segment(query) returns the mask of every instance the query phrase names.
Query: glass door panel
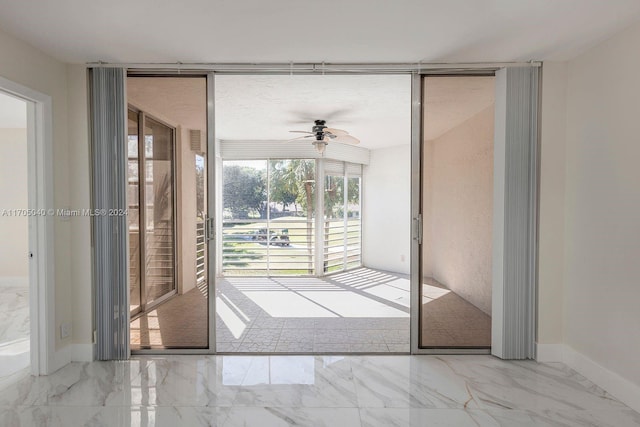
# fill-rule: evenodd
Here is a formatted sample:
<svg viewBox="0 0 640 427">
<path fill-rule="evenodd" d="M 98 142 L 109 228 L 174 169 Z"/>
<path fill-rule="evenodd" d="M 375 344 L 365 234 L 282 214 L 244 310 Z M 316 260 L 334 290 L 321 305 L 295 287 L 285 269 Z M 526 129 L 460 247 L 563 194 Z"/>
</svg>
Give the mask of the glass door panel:
<svg viewBox="0 0 640 427">
<path fill-rule="evenodd" d="M 360 267 L 362 263 L 361 258 L 361 201 L 360 197 L 361 177 L 347 177 L 347 199 L 346 234 L 345 269 Z"/>
<path fill-rule="evenodd" d="M 127 78 L 127 93 L 129 105 L 128 178 L 129 229 L 131 260 L 131 301 L 130 344 L 132 351 L 154 349 L 209 349 L 210 320 L 208 264 L 207 211 L 207 79 L 201 76 L 177 77 L 131 77 Z M 146 111 L 152 111 L 160 116 L 151 116 Z"/>
<path fill-rule="evenodd" d="M 174 132 L 172 128 L 147 117 L 145 121 L 144 137 L 145 147 L 145 160 L 144 164 L 145 174 L 145 214 L 146 230 L 144 238 L 145 244 L 145 281 L 146 301 L 148 305 L 175 291 L 176 287 L 175 276 L 175 225 L 174 216 L 175 212 L 174 199 Z"/>
<path fill-rule="evenodd" d="M 328 273 L 336 271 L 340 271 L 344 269 L 345 248 L 345 218 L 344 211 L 345 193 L 344 189 L 345 179 L 343 175 L 325 175 L 324 182 L 325 186 L 324 201 L 324 272 Z"/>
<path fill-rule="evenodd" d="M 140 264 L 141 254 L 140 250 L 139 215 L 139 185 L 138 152 L 139 148 L 138 143 L 138 128 L 139 122 L 137 113 L 133 111 L 129 110 L 128 115 L 128 166 L 127 185 L 129 245 L 130 262 L 129 266 L 130 280 L 130 312 L 134 314 L 140 311 L 141 295 L 141 273 Z"/>
<path fill-rule="evenodd" d="M 270 274 L 275 275 L 299 275 L 314 274 L 314 265 L 315 241 L 314 237 L 315 191 L 315 161 L 302 159 L 269 160 L 269 231 L 271 235 L 271 247 L 269 259 Z"/>
<path fill-rule="evenodd" d="M 314 237 L 315 187 L 315 161 L 303 159 L 223 161 L 223 231 L 222 270 L 225 275 L 232 276 L 252 275 L 257 276 L 310 275 L 314 273 L 315 241 Z"/>
<path fill-rule="evenodd" d="M 491 344 L 493 173 L 494 107 L 494 76 L 430 76 L 423 79 L 422 199 L 423 238 L 421 248 L 420 318 L 419 347 L 426 348 L 488 349 Z M 430 102 L 429 96 L 446 102 Z"/>
</svg>

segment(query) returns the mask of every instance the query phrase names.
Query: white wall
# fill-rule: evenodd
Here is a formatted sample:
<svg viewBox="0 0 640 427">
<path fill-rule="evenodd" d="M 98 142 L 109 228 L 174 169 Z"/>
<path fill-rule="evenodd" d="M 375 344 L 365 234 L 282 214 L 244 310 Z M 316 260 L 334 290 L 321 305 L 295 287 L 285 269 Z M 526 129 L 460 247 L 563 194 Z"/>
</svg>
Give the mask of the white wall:
<svg viewBox="0 0 640 427">
<path fill-rule="evenodd" d="M 90 359 L 94 326 L 91 249 L 91 225 L 89 217 L 76 216 L 70 218 L 72 259 L 71 266 L 71 276 L 72 292 L 71 296 L 73 320 L 72 325 L 73 335 L 72 342 L 76 344 L 72 358 L 79 360 Z M 70 207 L 74 209 L 90 208 L 91 204 L 90 194 L 89 149 L 89 141 L 87 83 L 87 70 L 85 66 L 79 65 L 68 65 L 67 70 L 68 100 L 69 165 Z"/>
<path fill-rule="evenodd" d="M 638 362 L 640 355 L 640 144 L 640 57 L 637 53 L 640 42 L 640 25 L 635 25 L 568 63 L 567 86 L 566 157 L 565 266 L 564 319 L 566 343 L 575 350 L 640 387 L 640 370 Z"/>
<path fill-rule="evenodd" d="M 28 209 L 27 138 L 27 130 L 0 128 L 0 237 L 0 284 L 6 279 L 21 279 L 20 284 L 28 284 L 28 219 L 27 215 L 13 216 L 2 212 L 5 210 L 20 209 Z M 23 113 L 26 118 L 26 102 L 23 106 Z"/>
<path fill-rule="evenodd" d="M 435 279 L 486 313 L 491 315 L 492 260 L 493 180 L 494 107 L 491 105 L 434 140 L 425 141 L 423 209 L 424 217 L 423 275 Z"/>
<path fill-rule="evenodd" d="M 567 63 L 545 62 L 542 70 L 541 127 L 539 226 L 538 293 L 538 319 L 537 342 L 541 344 L 558 344 L 564 340 L 564 329 L 562 316 L 564 291 L 565 214 L 566 134 L 566 103 Z"/>
<path fill-rule="evenodd" d="M 69 155 L 67 101 L 67 66 L 23 42 L 0 31 L 0 76 L 48 95 L 52 97 L 53 119 L 54 208 L 61 208 L 70 205 L 69 164 Z M 55 331 L 59 331 L 60 324 L 72 321 L 72 292 L 70 238 L 72 231 L 71 222 L 66 222 L 54 217 L 55 305 Z M 55 334 L 55 349 L 59 350 L 71 343 L 71 338 L 60 339 L 60 333 Z M 66 356 L 56 356 L 59 364 L 64 363 Z M 91 286 L 88 282 L 81 286 Z M 85 247 L 86 252 L 91 248 Z"/>
<path fill-rule="evenodd" d="M 363 263 L 367 267 L 400 273 L 409 274 L 410 270 L 410 228 L 411 224 L 410 201 L 410 144 L 381 149 L 372 150 L 370 154 L 370 164 L 364 168 L 363 185 L 363 208 L 362 212 L 363 230 Z"/>
</svg>

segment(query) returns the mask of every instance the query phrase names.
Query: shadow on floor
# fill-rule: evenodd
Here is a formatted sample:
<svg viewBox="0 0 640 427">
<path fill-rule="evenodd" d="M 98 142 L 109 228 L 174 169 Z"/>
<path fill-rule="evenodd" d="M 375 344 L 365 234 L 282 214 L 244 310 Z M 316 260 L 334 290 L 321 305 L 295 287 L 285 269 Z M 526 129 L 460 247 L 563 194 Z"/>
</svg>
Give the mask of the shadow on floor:
<svg viewBox="0 0 640 427">
<path fill-rule="evenodd" d="M 321 278 L 307 277 L 262 278 L 254 277 L 219 279 L 216 285 L 216 344 L 218 352 L 281 353 L 409 352 L 409 280 L 407 276 L 362 268 Z M 131 337 L 132 349 L 147 348 L 180 348 L 207 347 L 207 307 L 206 286 L 173 298 L 156 309 L 131 322 Z"/>
</svg>

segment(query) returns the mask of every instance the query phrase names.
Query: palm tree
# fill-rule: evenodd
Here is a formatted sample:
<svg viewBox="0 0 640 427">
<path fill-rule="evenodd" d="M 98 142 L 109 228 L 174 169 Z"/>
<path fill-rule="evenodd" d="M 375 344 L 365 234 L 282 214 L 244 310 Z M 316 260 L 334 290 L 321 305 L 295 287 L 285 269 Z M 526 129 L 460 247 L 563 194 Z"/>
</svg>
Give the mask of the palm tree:
<svg viewBox="0 0 640 427">
<path fill-rule="evenodd" d="M 309 273 L 313 274 L 313 246 L 312 242 L 313 232 L 314 193 L 315 185 L 315 160 L 294 159 L 277 161 L 273 164 L 275 184 L 283 186 L 282 190 L 285 192 L 296 194 L 296 201 L 305 209 L 307 218 L 306 237 L 309 261 Z"/>
</svg>

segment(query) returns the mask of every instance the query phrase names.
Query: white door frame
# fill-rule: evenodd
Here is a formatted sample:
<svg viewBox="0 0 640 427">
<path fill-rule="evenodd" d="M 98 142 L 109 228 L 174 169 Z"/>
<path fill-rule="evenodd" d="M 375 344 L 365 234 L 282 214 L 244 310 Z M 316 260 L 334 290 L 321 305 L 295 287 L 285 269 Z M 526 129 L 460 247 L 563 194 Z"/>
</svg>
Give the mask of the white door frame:
<svg viewBox="0 0 640 427">
<path fill-rule="evenodd" d="M 27 105 L 28 185 L 28 201 L 29 217 L 29 254 L 24 254 L 29 257 L 30 345 L 31 371 L 33 375 L 47 375 L 53 368 L 53 358 L 55 351 L 55 324 L 54 311 L 55 303 L 54 238 L 53 178 L 52 125 L 52 102 L 51 97 L 7 79 L 0 77 L 0 91 L 25 101 Z"/>
</svg>

